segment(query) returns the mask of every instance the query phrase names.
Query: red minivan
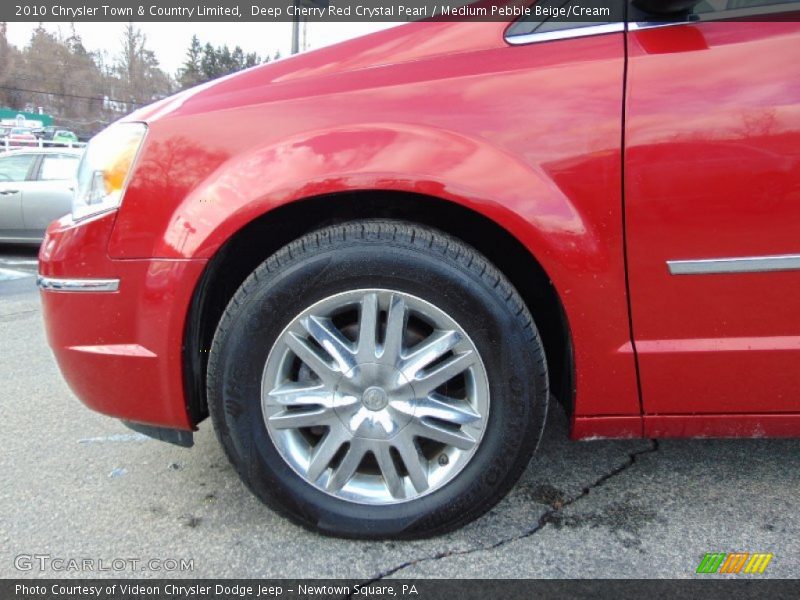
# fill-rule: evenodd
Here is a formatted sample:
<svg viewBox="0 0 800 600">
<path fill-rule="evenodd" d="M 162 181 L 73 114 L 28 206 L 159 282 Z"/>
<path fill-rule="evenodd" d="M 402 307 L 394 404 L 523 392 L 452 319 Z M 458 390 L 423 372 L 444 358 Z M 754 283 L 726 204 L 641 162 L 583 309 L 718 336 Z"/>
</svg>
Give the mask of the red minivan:
<svg viewBox="0 0 800 600">
<path fill-rule="evenodd" d="M 51 224 L 40 252 L 40 285 L 49 342 L 71 388 L 86 405 L 160 439 L 191 446 L 192 432 L 208 414 L 229 458 L 248 487 L 264 502 L 304 526 L 335 535 L 378 538 L 431 536 L 459 526 L 486 512 L 515 484 L 539 442 L 551 395 L 568 411 L 572 438 L 800 435 L 800 17 L 797 3 L 730 0 L 650 2 L 630 6 L 627 22 L 564 23 L 549 19 L 511 22 L 418 22 L 252 69 L 186 91 L 133 113 L 92 139 L 81 163 L 72 214 Z"/>
</svg>

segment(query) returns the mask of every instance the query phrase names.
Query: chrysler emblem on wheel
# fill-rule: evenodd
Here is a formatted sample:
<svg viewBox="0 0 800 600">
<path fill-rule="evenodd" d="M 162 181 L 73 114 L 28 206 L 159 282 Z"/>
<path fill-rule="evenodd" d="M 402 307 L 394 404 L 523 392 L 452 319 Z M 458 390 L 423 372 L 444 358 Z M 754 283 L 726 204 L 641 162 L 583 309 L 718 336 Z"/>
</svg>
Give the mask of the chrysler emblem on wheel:
<svg viewBox="0 0 800 600">
<path fill-rule="evenodd" d="M 364 391 L 362 398 L 362 403 L 364 407 L 372 411 L 378 411 L 384 409 L 388 403 L 388 397 L 385 391 L 379 387 L 371 387 Z"/>
</svg>

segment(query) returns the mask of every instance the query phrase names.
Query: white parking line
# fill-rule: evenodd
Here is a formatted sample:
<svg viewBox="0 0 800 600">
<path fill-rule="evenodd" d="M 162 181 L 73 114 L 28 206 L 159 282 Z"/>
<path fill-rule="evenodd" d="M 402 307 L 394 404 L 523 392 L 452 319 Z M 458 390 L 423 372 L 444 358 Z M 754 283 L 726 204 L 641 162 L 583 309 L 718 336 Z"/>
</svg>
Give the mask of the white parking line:
<svg viewBox="0 0 800 600">
<path fill-rule="evenodd" d="M 35 274 L 33 273 L 9 269 L 0 268 L 0 281 L 6 281 L 29 277 L 33 277 Z"/>
<path fill-rule="evenodd" d="M 34 259 L 8 259 L 0 258 L 0 263 L 8 265 L 38 265 L 38 260 Z"/>
</svg>

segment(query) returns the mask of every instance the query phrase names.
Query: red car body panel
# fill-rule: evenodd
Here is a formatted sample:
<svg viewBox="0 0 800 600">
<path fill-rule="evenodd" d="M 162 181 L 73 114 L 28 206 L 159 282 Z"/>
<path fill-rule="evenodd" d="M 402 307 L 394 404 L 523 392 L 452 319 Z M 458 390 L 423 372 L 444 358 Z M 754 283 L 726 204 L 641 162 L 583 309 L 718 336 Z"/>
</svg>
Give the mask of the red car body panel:
<svg viewBox="0 0 800 600">
<path fill-rule="evenodd" d="M 205 260 L 169 260 L 147 259 L 113 261 L 108 258 L 106 248 L 116 215 L 112 213 L 75 225 L 68 216 L 51 223 L 40 251 L 40 275 L 50 277 L 89 278 L 120 278 L 120 290 L 115 293 L 42 292 L 42 298 L 48 341 L 70 388 L 90 408 L 122 419 L 180 429 L 191 429 L 194 425 L 189 418 L 184 397 L 182 366 L 184 323 L 194 288 L 206 264 Z"/>
<path fill-rule="evenodd" d="M 234 233 L 265 212 L 298 199 L 344 191 L 382 189 L 426 194 L 464 205 L 498 222 L 535 255 L 558 289 L 571 319 L 577 378 L 576 415 L 640 414 L 633 355 L 619 349 L 630 339 L 622 251 L 620 141 L 624 59 L 623 34 L 577 40 L 573 43 L 510 47 L 503 41 L 502 24 L 481 24 L 482 44 L 474 40 L 468 49 L 443 47 L 422 60 L 403 60 L 393 54 L 421 36 L 417 28 L 437 30 L 430 36 L 457 39 L 450 31 L 462 31 L 463 24 L 424 24 L 381 34 L 390 41 L 381 52 L 369 45 L 369 62 L 353 57 L 363 40 L 245 73 L 163 108 L 150 127 L 139 167 L 131 182 L 108 248 L 113 258 L 209 258 Z M 225 123 L 226 135 L 218 141 L 208 135 L 210 120 Z M 579 110 L 577 98 L 592 100 L 594 112 Z M 453 111 L 452 106 L 469 101 L 470 111 Z M 325 72 L 341 62 L 353 70 Z M 570 93 L 576 94 L 576 103 L 563 102 Z M 563 122 L 570 122 L 570 133 L 565 135 Z"/>
<path fill-rule="evenodd" d="M 182 344 L 189 305 L 206 264 L 227 240 L 251 222 L 278 207 L 316 196 L 336 203 L 338 192 L 386 190 L 424 194 L 469 208 L 499 224 L 533 255 L 550 278 L 564 308 L 571 335 L 575 377 L 572 432 L 573 438 L 620 437 L 712 431 L 752 434 L 763 423 L 757 416 L 733 426 L 719 423 L 643 418 L 634 350 L 644 353 L 645 413 L 724 413 L 728 367 L 718 366 L 733 352 L 705 352 L 702 366 L 680 381 L 686 392 L 700 394 L 705 410 L 694 409 L 699 402 L 656 387 L 666 386 L 674 365 L 647 343 L 715 336 L 690 327 L 703 318 L 698 310 L 680 328 L 660 327 L 653 313 L 687 292 L 669 286 L 690 286 L 693 299 L 720 292 L 719 283 L 669 279 L 664 260 L 686 258 L 664 242 L 687 217 L 665 222 L 653 220 L 650 207 L 669 199 L 649 193 L 676 183 L 692 153 L 675 155 L 668 128 L 651 125 L 681 99 L 665 99 L 630 79 L 635 73 L 658 84 L 658 57 L 680 56 L 687 42 L 683 26 L 667 27 L 655 42 L 625 32 L 511 47 L 503 40 L 504 23 L 415 23 L 224 78 L 141 110 L 127 118 L 148 123 L 148 132 L 119 211 L 76 225 L 67 218 L 50 226 L 41 254 L 42 274 L 66 277 L 120 277 L 120 291 L 110 294 L 43 293 L 50 342 L 71 386 L 86 403 L 101 412 L 139 422 L 189 430 L 196 425 L 188 415 L 182 382 Z M 632 340 L 626 276 L 625 227 L 629 234 L 635 344 Z M 667 167 L 665 187 L 660 188 L 644 159 L 650 152 Z M 762 431 L 800 435 L 800 422 L 787 418 Z M 729 249 L 694 238 L 689 249 L 712 256 Z M 624 175 L 629 214 L 623 214 L 623 158 L 634 166 Z M 748 25 L 732 24 L 733 37 L 752 38 Z M 705 225 L 721 217 L 717 204 L 702 214 Z M 796 412 L 797 385 L 793 397 L 774 407 Z M 623 157 L 623 107 L 627 113 L 629 141 Z M 702 377 L 712 383 L 714 396 L 702 397 Z M 709 48 L 723 46 L 711 27 Z M 766 149 L 788 159 L 777 141 Z M 701 130 L 700 145 L 719 141 Z M 626 102 L 626 34 L 630 48 Z M 797 29 L 785 23 L 786 36 L 797 38 Z M 782 393 L 795 385 L 782 374 Z M 732 284 L 731 291 L 753 288 L 742 282 Z M 648 235 L 657 252 L 647 253 Z M 781 239 L 788 244 L 788 220 Z M 760 406 L 752 412 L 773 412 Z"/>
<path fill-rule="evenodd" d="M 667 260 L 798 254 L 800 247 L 800 89 L 800 23 L 708 23 L 639 31 L 630 34 L 626 118 L 626 207 L 633 329 L 638 356 L 645 413 L 788 413 L 800 411 L 800 271 L 713 274 L 682 276 L 670 275 Z"/>
</svg>

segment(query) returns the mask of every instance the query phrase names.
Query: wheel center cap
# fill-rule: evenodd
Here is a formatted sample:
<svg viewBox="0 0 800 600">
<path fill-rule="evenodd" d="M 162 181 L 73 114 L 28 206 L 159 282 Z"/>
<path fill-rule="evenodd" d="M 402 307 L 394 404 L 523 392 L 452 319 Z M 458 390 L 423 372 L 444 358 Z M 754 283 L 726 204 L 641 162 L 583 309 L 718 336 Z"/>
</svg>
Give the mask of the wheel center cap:
<svg viewBox="0 0 800 600">
<path fill-rule="evenodd" d="M 392 438 L 413 419 L 415 407 L 415 396 L 413 388 L 399 371 L 390 366 L 376 363 L 361 363 L 342 376 L 333 394 L 334 410 L 343 424 L 354 437 L 376 440 L 387 440 Z"/>
<path fill-rule="evenodd" d="M 371 411 L 376 411 L 383 410 L 388 405 L 389 399 L 385 390 L 380 387 L 374 386 L 366 389 L 362 395 L 361 402 L 364 407 Z"/>
</svg>

